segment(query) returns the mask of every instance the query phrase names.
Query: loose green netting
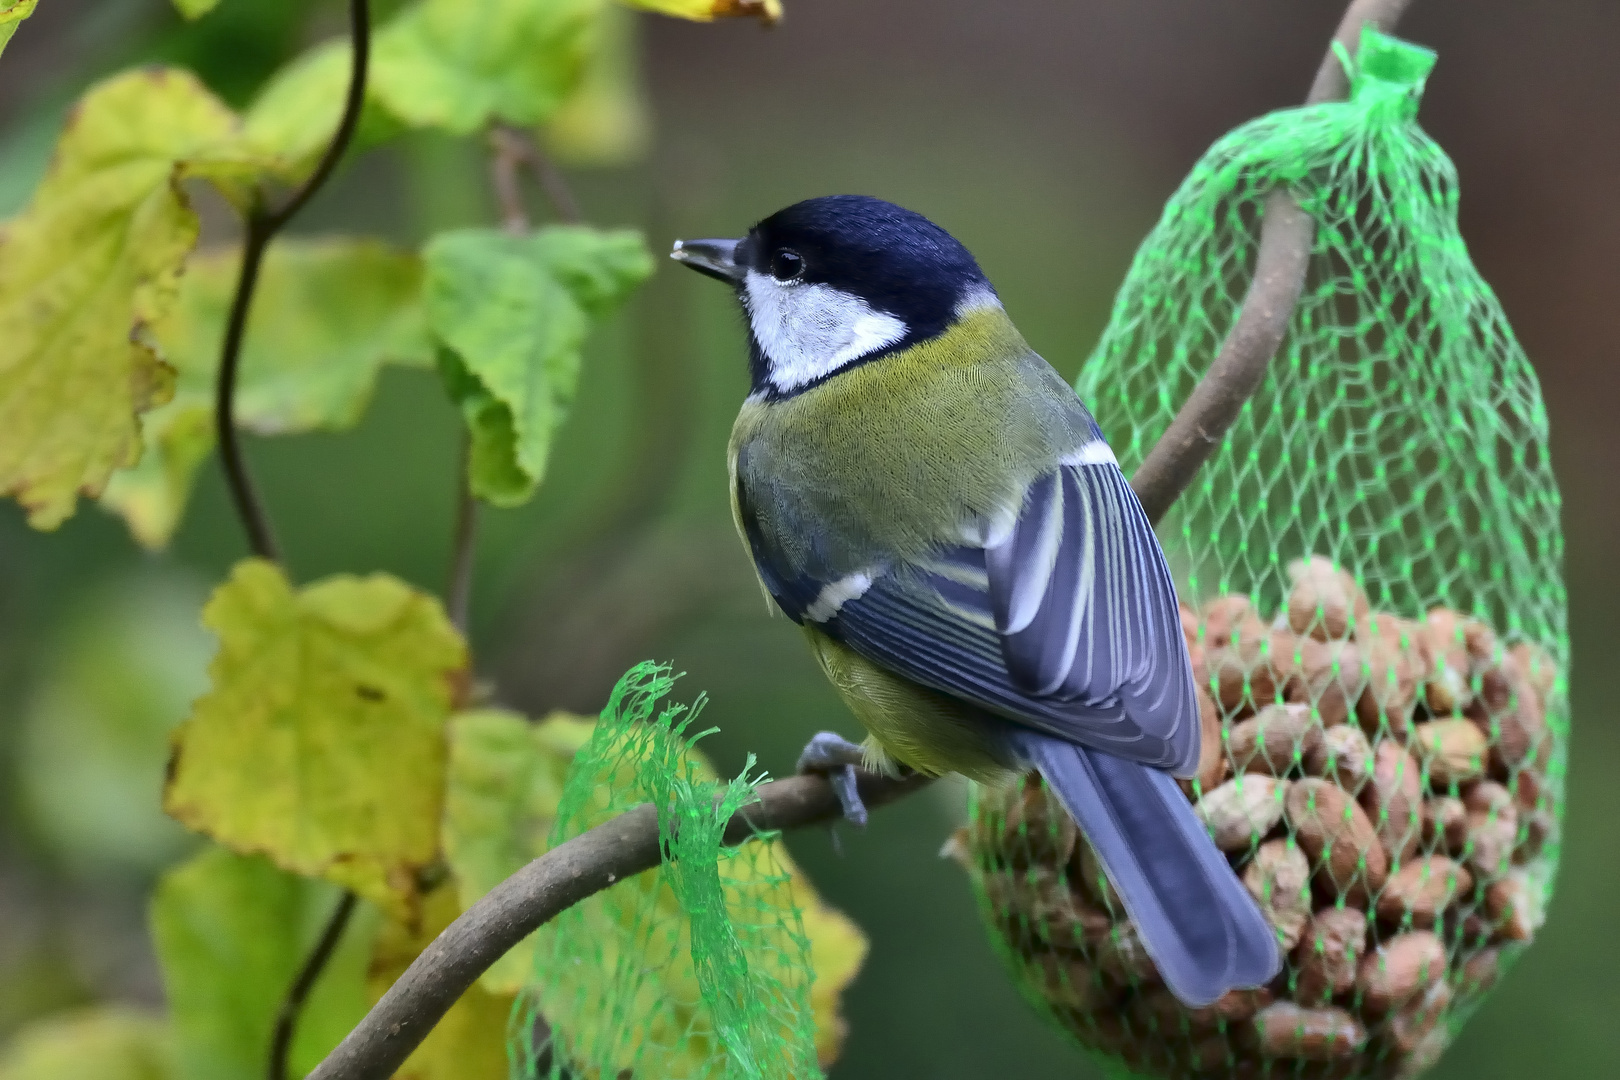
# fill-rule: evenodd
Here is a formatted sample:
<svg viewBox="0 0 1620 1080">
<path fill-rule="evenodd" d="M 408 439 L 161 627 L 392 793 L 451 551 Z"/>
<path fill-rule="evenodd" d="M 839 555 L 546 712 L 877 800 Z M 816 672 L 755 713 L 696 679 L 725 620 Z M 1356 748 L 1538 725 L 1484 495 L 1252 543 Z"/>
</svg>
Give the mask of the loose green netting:
<svg viewBox="0 0 1620 1080">
<path fill-rule="evenodd" d="M 753 799 L 763 776 L 750 776 L 752 756 L 741 777 L 718 782 L 692 749 L 708 732 L 691 730 L 704 702 L 658 708 L 674 683 L 667 667 L 642 663 L 621 679 L 586 745 L 574 757 L 548 846 L 554 846 L 646 801 L 657 806 L 665 863 L 574 906 L 539 931 L 532 984 L 514 1008 L 508 1047 L 512 1080 L 779 1080 L 820 1076 L 812 995 L 812 946 L 790 886 L 788 865 L 771 837 L 730 848 L 721 843 L 726 823 L 737 809 Z"/>
<path fill-rule="evenodd" d="M 1558 494 L 1548 460 L 1548 424 L 1534 373 L 1458 233 L 1455 168 L 1413 119 L 1434 54 L 1367 30 L 1347 101 L 1273 113 L 1227 134 L 1195 167 L 1136 256 L 1106 331 L 1076 385 L 1131 473 L 1162 434 L 1231 329 L 1252 275 L 1267 198 L 1286 191 L 1316 223 L 1303 294 L 1265 381 L 1159 531 L 1176 573 L 1201 698 L 1205 756 L 1187 794 L 1276 930 L 1288 962 L 1273 985 L 1188 1011 L 1166 991 L 1088 846 L 1033 776 L 1011 791 L 974 790 L 971 823 L 954 845 L 976 882 L 986 919 L 1024 991 L 1120 1077 L 1412 1077 L 1426 1068 L 1539 926 L 1558 862 L 1568 725 L 1568 646 Z"/>
</svg>

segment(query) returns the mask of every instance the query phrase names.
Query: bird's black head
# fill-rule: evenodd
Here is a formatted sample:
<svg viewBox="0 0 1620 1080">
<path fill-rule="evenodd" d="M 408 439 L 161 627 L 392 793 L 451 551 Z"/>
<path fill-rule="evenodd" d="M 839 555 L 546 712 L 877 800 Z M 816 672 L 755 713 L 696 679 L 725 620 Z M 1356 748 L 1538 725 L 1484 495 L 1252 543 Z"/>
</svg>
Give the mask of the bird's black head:
<svg viewBox="0 0 1620 1080">
<path fill-rule="evenodd" d="M 755 391 L 774 398 L 801 392 L 856 363 L 867 362 L 942 334 L 966 309 L 996 303 L 995 293 L 971 254 L 947 232 L 919 214 L 873 197 L 845 195 L 810 199 L 781 210 L 755 225 L 743 240 L 678 242 L 673 256 L 700 271 L 733 283 L 748 314 L 751 333 L 751 363 Z"/>
</svg>

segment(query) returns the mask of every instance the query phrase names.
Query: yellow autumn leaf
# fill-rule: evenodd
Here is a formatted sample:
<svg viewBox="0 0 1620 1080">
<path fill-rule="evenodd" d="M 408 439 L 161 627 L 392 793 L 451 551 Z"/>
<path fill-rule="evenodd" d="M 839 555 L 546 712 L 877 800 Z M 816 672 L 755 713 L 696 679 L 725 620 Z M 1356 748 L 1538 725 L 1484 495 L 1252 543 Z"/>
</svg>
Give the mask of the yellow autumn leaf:
<svg viewBox="0 0 1620 1080">
<path fill-rule="evenodd" d="M 775 25 L 783 16 L 782 0 L 621 0 L 631 6 L 663 14 L 691 20 L 705 22 L 727 17 L 755 17 L 767 25 Z"/>
<path fill-rule="evenodd" d="M 99 494 L 113 471 L 132 464 L 141 450 L 137 415 L 168 399 L 173 375 L 147 344 L 147 329 L 173 302 L 183 261 L 195 243 L 198 224 L 179 184 L 188 175 L 209 178 L 234 202 L 245 200 L 248 183 L 272 165 L 243 149 L 232 112 L 187 72 L 144 67 L 93 86 L 75 109 L 57 145 L 50 169 L 23 213 L 0 226 L 0 495 L 15 495 L 36 528 L 53 529 L 74 511 L 78 493 Z"/>
<path fill-rule="evenodd" d="M 446 755 L 445 724 L 450 712 L 453 682 L 462 677 L 467 651 L 437 601 L 386 575 L 332 577 L 294 592 L 280 568 L 261 559 L 243 560 L 205 606 L 202 620 L 219 638 L 219 652 L 210 667 L 210 687 L 175 734 L 164 809 L 190 827 L 241 853 L 262 853 L 286 870 L 344 884 L 397 917 L 409 917 L 417 898 L 416 873 L 436 858 Z"/>
<path fill-rule="evenodd" d="M 461 908 L 466 909 L 545 848 L 573 755 L 589 738 L 595 721 L 557 713 L 538 725 L 505 710 L 486 709 L 457 714 L 450 723 L 450 759 L 443 832 L 444 855 L 454 874 Z M 533 972 L 533 937 L 499 959 L 479 980 L 486 989 L 509 994 L 518 992 Z"/>
<path fill-rule="evenodd" d="M 491 992 L 482 981 L 474 983 L 435 1025 L 433 1029 L 393 1076 L 394 1080 L 506 1080 L 508 1073 L 506 1046 L 507 1026 L 515 998 L 513 994 Z M 422 914 L 414 929 L 410 924 L 396 920 L 384 924 L 377 937 L 368 976 L 368 987 L 372 1001 L 376 1002 L 403 973 L 412 961 L 462 912 L 453 883 L 446 881 L 422 897 Z"/>
</svg>

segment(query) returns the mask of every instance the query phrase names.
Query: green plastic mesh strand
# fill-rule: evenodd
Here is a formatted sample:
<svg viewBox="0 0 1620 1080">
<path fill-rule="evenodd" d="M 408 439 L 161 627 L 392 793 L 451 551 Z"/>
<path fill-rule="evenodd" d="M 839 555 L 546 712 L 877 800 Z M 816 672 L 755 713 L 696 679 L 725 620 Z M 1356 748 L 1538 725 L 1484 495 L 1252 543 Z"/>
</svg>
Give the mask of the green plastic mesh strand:
<svg viewBox="0 0 1620 1080">
<path fill-rule="evenodd" d="M 646 663 L 633 668 L 617 685 L 589 741 L 574 757 L 550 840 L 551 848 L 645 801 L 657 805 L 664 863 L 574 906 L 540 930 L 532 985 L 515 1007 L 508 1045 L 513 1079 L 590 1080 L 772 1080 L 819 1076 L 809 988 L 813 978 L 809 941 L 773 838 L 731 847 L 721 844 L 725 825 L 735 811 L 753 798 L 761 777 L 742 776 L 729 782 L 717 782 L 692 749 L 709 731 L 691 732 L 704 701 L 657 708 L 674 683 L 667 667 Z"/>
<path fill-rule="evenodd" d="M 1026 994 L 1121 1077 L 1412 1077 L 1425 1069 L 1540 925 L 1558 860 L 1568 726 L 1568 646 L 1558 493 L 1548 460 L 1548 425 L 1535 376 L 1458 233 L 1455 168 L 1414 119 L 1433 53 L 1369 31 L 1362 40 L 1349 101 L 1271 113 L 1228 134 L 1199 161 L 1136 256 L 1105 333 L 1077 382 L 1129 473 L 1162 434 L 1232 326 L 1251 278 L 1267 199 L 1285 191 L 1316 223 L 1303 296 L 1260 388 L 1159 530 L 1179 583 L 1203 713 L 1204 757 L 1186 792 L 1275 929 L 1288 961 L 1274 984 L 1189 1011 L 1166 991 L 1089 847 L 1033 777 L 1007 791 L 974 790 L 970 824 L 954 845 L 974 878 L 991 931 Z"/>
</svg>

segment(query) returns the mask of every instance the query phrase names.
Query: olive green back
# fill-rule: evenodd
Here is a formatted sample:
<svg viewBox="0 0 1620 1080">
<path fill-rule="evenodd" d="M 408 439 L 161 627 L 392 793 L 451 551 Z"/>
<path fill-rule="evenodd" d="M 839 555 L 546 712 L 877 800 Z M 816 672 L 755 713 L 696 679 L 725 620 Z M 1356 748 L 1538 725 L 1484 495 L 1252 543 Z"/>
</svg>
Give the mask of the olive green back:
<svg viewBox="0 0 1620 1080">
<path fill-rule="evenodd" d="M 734 505 L 740 482 L 764 540 L 794 569 L 842 575 L 879 563 L 919 558 L 942 544 L 961 542 L 965 531 L 1015 515 L 1030 481 L 1093 437 L 1091 416 L 1052 368 L 1032 351 L 1000 307 L 986 307 L 968 313 L 943 335 L 911 348 L 850 368 L 791 398 L 774 401 L 748 400 L 735 423 L 730 450 Z"/>
</svg>

